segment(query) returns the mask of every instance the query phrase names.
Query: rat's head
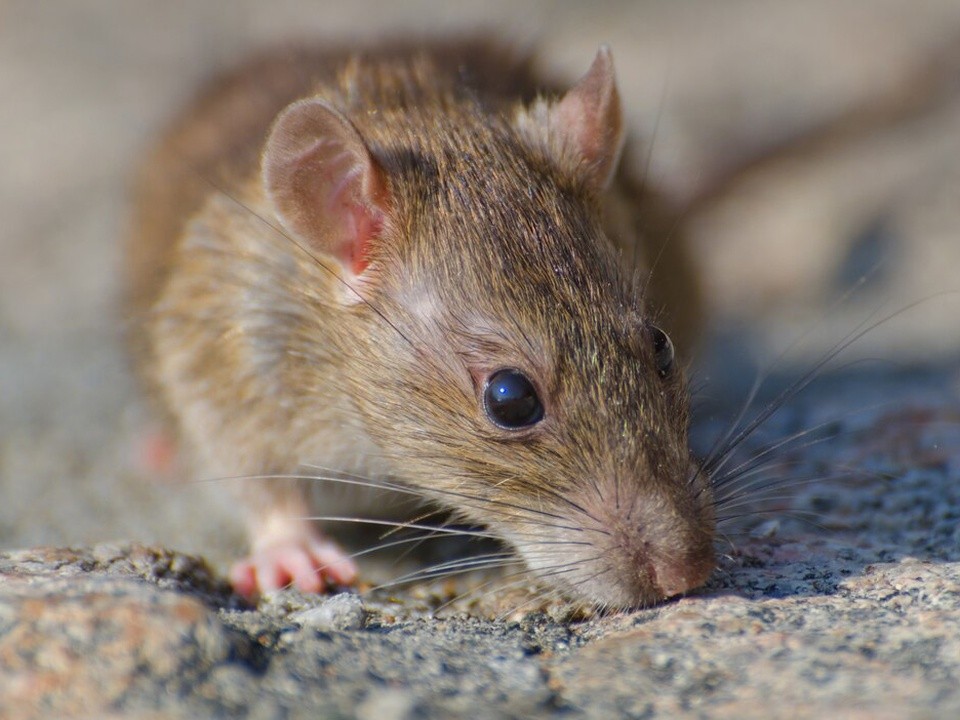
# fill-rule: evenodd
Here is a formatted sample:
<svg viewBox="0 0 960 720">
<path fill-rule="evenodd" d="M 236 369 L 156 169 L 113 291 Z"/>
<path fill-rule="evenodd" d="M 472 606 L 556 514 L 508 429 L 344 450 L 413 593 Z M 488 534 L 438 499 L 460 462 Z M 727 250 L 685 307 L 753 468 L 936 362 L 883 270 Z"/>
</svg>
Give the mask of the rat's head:
<svg viewBox="0 0 960 720">
<path fill-rule="evenodd" d="M 371 433 L 406 481 L 470 519 L 483 523 L 516 548 L 533 572 L 562 593 L 609 608 L 643 605 L 696 588 L 712 571 L 714 518 L 709 483 L 695 468 L 687 449 L 688 399 L 684 378 L 667 335 L 650 319 L 634 269 L 624 268 L 603 228 L 604 197 L 616 168 L 622 141 L 620 110 L 609 53 L 602 49 L 587 75 L 561 99 L 489 112 L 468 97 L 407 113 L 401 122 L 356 126 L 325 102 L 314 99 L 294 104 L 278 120 L 264 156 L 264 179 L 281 221 L 290 232 L 336 262 L 344 280 L 343 310 L 360 320 L 346 339 L 346 380 Z"/>
</svg>

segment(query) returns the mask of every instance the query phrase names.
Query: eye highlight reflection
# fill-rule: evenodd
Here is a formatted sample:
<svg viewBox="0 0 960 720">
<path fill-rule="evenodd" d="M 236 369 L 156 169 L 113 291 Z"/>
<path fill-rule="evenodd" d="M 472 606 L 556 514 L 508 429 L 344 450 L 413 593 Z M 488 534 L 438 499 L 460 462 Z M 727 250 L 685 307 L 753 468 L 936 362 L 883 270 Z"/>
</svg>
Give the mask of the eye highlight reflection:
<svg viewBox="0 0 960 720">
<path fill-rule="evenodd" d="M 526 428 L 539 422 L 544 416 L 543 405 L 532 382 L 519 370 L 507 368 L 493 373 L 488 380 L 483 395 L 484 410 L 491 422 L 499 427 L 510 430 Z"/>
</svg>

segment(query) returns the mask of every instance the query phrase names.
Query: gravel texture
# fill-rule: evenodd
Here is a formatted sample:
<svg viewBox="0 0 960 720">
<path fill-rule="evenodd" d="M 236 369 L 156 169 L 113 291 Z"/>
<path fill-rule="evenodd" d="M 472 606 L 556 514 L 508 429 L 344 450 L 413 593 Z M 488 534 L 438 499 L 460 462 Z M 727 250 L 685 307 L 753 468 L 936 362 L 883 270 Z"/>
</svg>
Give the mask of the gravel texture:
<svg viewBox="0 0 960 720">
<path fill-rule="evenodd" d="M 68 3 L 0 1 L 0 380 L 0 548 L 0 660 L 0 717 L 359 717 L 748 717 L 947 718 L 960 716 L 960 242 L 960 5 L 951 1 L 850 0 L 779 4 L 751 0 L 588 4 L 496 1 L 473 7 L 427 0 L 404 4 L 221 0 L 193 4 L 83 0 Z M 118 271 L 129 177 L 145 144 L 199 80 L 258 46 L 294 37 L 333 38 L 471 30 L 479 26 L 539 45 L 547 66 L 574 77 L 584 70 L 601 41 L 612 44 L 629 124 L 652 143 L 648 174 L 676 204 L 687 207 L 716 327 L 700 368 L 694 445 L 703 451 L 730 424 L 760 367 L 770 374 L 754 413 L 845 337 L 852 345 L 768 419 L 727 467 L 788 437 L 730 513 L 720 568 L 704 590 L 658 608 L 607 617 L 538 601 L 528 588 L 505 589 L 489 576 L 469 575 L 371 591 L 371 585 L 465 550 L 457 545 L 365 565 L 363 593 L 314 598 L 279 592 L 252 608 L 230 594 L 220 574 L 243 540 L 219 482 L 195 483 L 148 473 L 140 460 L 152 424 L 140 404 L 119 342 Z"/>
</svg>

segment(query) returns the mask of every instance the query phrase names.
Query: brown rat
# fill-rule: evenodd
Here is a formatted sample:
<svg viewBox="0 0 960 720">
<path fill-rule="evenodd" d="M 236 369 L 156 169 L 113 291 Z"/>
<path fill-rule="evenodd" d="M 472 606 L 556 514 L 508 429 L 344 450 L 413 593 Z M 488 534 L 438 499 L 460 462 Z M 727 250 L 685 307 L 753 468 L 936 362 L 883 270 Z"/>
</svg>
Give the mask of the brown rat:
<svg viewBox="0 0 960 720">
<path fill-rule="evenodd" d="M 601 48 L 586 76 L 564 94 L 536 74 L 529 60 L 487 42 L 459 42 L 344 52 L 285 52 L 259 59 L 208 90 L 162 141 L 145 167 L 130 250 L 131 298 L 141 365 L 206 477 L 292 474 L 305 465 L 398 482 L 491 531 L 516 550 L 536 577 L 567 596 L 606 607 L 632 607 L 684 592 L 703 583 L 713 568 L 714 512 L 709 484 L 687 451 L 688 395 L 670 338 L 653 321 L 658 301 L 673 311 L 656 321 L 685 339 L 699 307 L 669 218 L 658 211 L 654 196 L 618 168 L 624 133 L 610 52 Z M 354 579 L 354 565 L 305 518 L 328 497 L 310 498 L 304 487 L 265 481 L 237 483 L 250 528 L 252 555 L 234 568 L 232 581 L 245 594 L 292 582 L 305 591 Z"/>
</svg>

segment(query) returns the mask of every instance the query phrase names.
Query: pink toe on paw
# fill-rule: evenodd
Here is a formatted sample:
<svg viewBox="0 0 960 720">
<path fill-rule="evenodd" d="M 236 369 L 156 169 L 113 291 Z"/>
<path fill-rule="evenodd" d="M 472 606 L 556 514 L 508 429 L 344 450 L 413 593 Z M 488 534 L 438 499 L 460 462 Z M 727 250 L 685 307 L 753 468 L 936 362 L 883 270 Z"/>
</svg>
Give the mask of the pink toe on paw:
<svg viewBox="0 0 960 720">
<path fill-rule="evenodd" d="M 249 556 L 234 565 L 230 574 L 231 582 L 238 593 L 245 596 L 250 596 L 258 592 L 267 592 L 291 586 L 303 592 L 315 593 L 324 591 L 329 585 L 343 585 L 352 583 L 356 579 L 357 571 L 354 562 L 333 543 L 311 534 L 307 537 L 289 538 L 262 545 Z"/>
<path fill-rule="evenodd" d="M 249 560 L 245 560 L 236 562 L 232 567 L 230 573 L 230 582 L 236 592 L 240 595 L 247 597 L 254 595 L 257 591 L 256 577 L 253 565 Z"/>
</svg>

